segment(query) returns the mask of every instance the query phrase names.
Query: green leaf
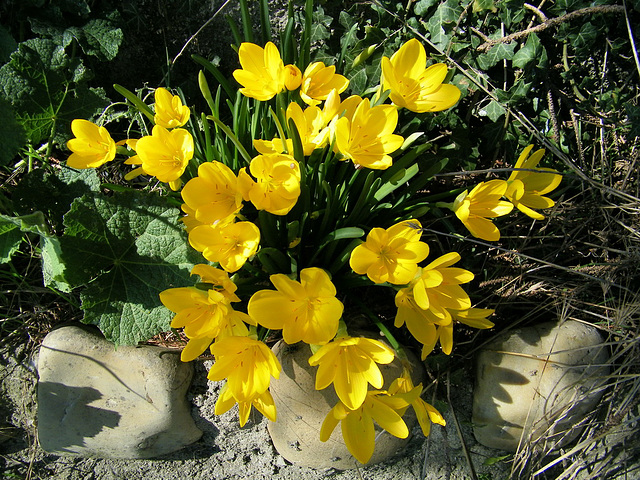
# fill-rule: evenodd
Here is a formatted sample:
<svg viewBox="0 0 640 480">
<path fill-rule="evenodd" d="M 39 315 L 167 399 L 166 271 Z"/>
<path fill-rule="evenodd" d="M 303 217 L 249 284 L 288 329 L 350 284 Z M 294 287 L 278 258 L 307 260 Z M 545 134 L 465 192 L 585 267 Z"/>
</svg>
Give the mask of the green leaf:
<svg viewBox="0 0 640 480">
<path fill-rule="evenodd" d="M 414 4 L 414 12 L 416 16 L 423 16 L 427 13 L 428 9 L 435 5 L 436 4 L 438 0 L 420 0 Z"/>
<path fill-rule="evenodd" d="M 0 64 L 4 64 L 9 60 L 11 53 L 17 49 L 17 44 L 16 42 L 9 32 L 4 26 L 0 25 Z"/>
<path fill-rule="evenodd" d="M 60 237 L 61 259 L 65 268 L 64 280 L 72 286 L 89 284 L 81 294 L 84 322 L 97 325 L 109 340 L 117 344 L 135 344 L 169 328 L 171 313 L 159 302 L 159 293 L 168 288 L 190 285 L 189 270 L 201 257 L 189 247 L 184 230 L 178 220 L 179 210 L 165 205 L 167 201 L 159 197 L 133 192 L 109 197 L 87 195 L 74 201 L 70 212 L 65 215 L 64 221 L 66 228 L 64 235 Z"/>
<path fill-rule="evenodd" d="M 64 276 L 65 266 L 61 258 L 61 251 L 59 238 L 54 236 L 41 236 L 40 241 L 41 257 L 41 261 L 43 280 L 43 284 L 47 287 L 52 287 L 62 292 L 69 293 L 73 288 L 67 283 Z"/>
<path fill-rule="evenodd" d="M 523 69 L 531 62 L 539 58 L 542 48 L 539 38 L 534 32 L 528 36 L 526 43 L 515 53 L 512 59 L 512 64 L 514 67 Z"/>
<path fill-rule="evenodd" d="M 17 120 L 14 111 L 9 103 L 0 98 L 0 137 L 2 140 L 2 148 L 0 148 L 0 166 L 9 164 L 18 154 L 20 150 L 25 144 L 26 139 L 23 127 Z"/>
<path fill-rule="evenodd" d="M 482 108 L 479 112 L 479 116 L 487 116 L 492 122 L 496 122 L 501 116 L 505 114 L 506 110 L 499 102 L 493 100 L 486 106 L 488 107 Z"/>
<path fill-rule="evenodd" d="M 100 190 L 100 181 L 95 169 L 76 170 L 63 165 L 59 170 L 50 173 L 44 169 L 35 169 L 24 177 L 16 187 L 13 193 L 13 202 L 18 213 L 25 215 L 38 211 L 42 211 L 47 219 L 52 223 L 54 229 L 62 230 L 63 215 L 69 210 L 74 199 L 83 195 Z"/>
<path fill-rule="evenodd" d="M 510 60 L 514 57 L 514 52 L 517 42 L 512 42 L 508 43 L 499 43 L 490 48 L 487 52 L 478 56 L 477 61 L 478 65 L 482 70 L 486 70 L 494 66 L 499 62 L 503 60 Z"/>
<path fill-rule="evenodd" d="M 11 257 L 19 248 L 23 234 L 19 227 L 13 219 L 4 215 L 0 215 L 0 264 L 6 263 L 10 261 Z"/>
<path fill-rule="evenodd" d="M 60 143 L 70 136 L 70 123 L 75 118 L 90 118 L 104 109 L 109 104 L 102 89 L 89 89 L 84 83 L 88 76 L 87 71 L 79 60 L 71 60 L 66 54 L 63 47 L 48 39 L 36 38 L 20 43 L 17 51 L 12 54 L 9 62 L 0 68 L 0 96 L 9 101 L 15 110 L 17 121 L 22 124 L 28 141 L 35 144 L 51 139 Z"/>
</svg>

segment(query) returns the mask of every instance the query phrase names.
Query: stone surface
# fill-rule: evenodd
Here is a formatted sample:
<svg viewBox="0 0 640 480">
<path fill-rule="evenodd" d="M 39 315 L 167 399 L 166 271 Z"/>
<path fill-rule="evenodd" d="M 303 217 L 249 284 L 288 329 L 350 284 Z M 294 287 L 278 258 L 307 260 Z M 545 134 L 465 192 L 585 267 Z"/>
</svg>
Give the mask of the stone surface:
<svg viewBox="0 0 640 480">
<path fill-rule="evenodd" d="M 594 409 L 602 395 L 609 370 L 606 364 L 609 355 L 596 328 L 576 321 L 566 321 L 560 324 L 552 322 L 515 330 L 500 336 L 482 350 L 478 357 L 476 385 L 474 393 L 472 422 L 477 440 L 485 446 L 515 452 L 521 444 L 530 444 L 545 451 L 560 447 L 574 440 L 582 430 L 580 422 Z"/>
<path fill-rule="evenodd" d="M 268 429 L 275 448 L 285 459 L 297 465 L 318 469 L 334 468 L 344 470 L 362 466 L 349 452 L 344 443 L 339 424 L 335 429 L 332 435 L 327 442 L 320 442 L 319 435 L 321 425 L 328 413 L 339 400 L 331 386 L 319 391 L 315 389 L 315 376 L 317 368 L 309 366 L 308 361 L 311 354 L 309 346 L 303 343 L 288 345 L 281 341 L 274 346 L 273 350 L 282 366 L 282 371 L 279 379 L 272 379 L 270 390 L 277 408 L 277 422 L 268 422 Z M 408 440 L 395 437 L 382 430 L 376 425 L 376 446 L 372 457 L 368 465 L 379 463 L 392 457 L 407 444 Z M 387 388 L 392 381 L 402 373 L 401 363 L 396 359 L 391 365 L 379 365 L 386 382 L 383 388 Z M 411 354 L 410 359 L 413 369 L 412 379 L 415 385 L 424 381 L 424 367 L 420 361 Z M 410 406 L 403 418 L 410 431 L 417 422 L 412 410 Z"/>
<path fill-rule="evenodd" d="M 40 349 L 38 364 L 38 439 L 43 450 L 60 455 L 71 454 L 109 458 L 151 458 L 177 450 L 199 439 L 201 434 L 191 417 L 186 395 L 193 373 L 193 365 L 180 362 L 179 352 L 152 346 L 131 347 L 121 346 L 117 348 L 98 334 L 82 327 L 68 326 L 53 331 L 46 336 Z"/>
</svg>

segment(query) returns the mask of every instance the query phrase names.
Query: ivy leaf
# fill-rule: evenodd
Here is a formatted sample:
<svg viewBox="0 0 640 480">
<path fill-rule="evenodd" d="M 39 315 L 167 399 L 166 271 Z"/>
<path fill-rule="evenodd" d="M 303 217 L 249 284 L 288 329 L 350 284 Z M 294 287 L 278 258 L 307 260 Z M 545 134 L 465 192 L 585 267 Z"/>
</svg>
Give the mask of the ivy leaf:
<svg viewBox="0 0 640 480">
<path fill-rule="evenodd" d="M 478 66 L 483 70 L 487 70 L 494 66 L 499 62 L 503 60 L 510 60 L 514 57 L 514 52 L 517 42 L 512 42 L 508 43 L 499 43 L 490 48 L 487 52 L 478 56 L 477 59 Z"/>
<path fill-rule="evenodd" d="M 61 260 L 65 267 L 64 279 L 72 286 L 88 284 L 81 297 L 84 314 L 83 322 L 97 325 L 108 339 L 117 344 L 135 344 L 169 328 L 171 314 L 160 302 L 159 293 L 168 288 L 188 285 L 190 268 L 201 257 L 189 247 L 185 233 L 178 220 L 179 209 L 166 206 L 166 199 L 137 192 L 128 192 L 112 197 L 93 196 L 87 195 L 74 201 L 71 209 L 64 219 L 66 230 L 60 240 Z"/>
<path fill-rule="evenodd" d="M 416 16 L 424 16 L 427 12 L 429 8 L 436 4 L 438 0 L 420 0 L 414 4 L 414 12 Z"/>
<path fill-rule="evenodd" d="M 538 35 L 532 32 L 528 37 L 524 45 L 513 55 L 512 64 L 514 67 L 523 69 L 531 62 L 539 58 L 541 53 L 542 48 Z"/>
<path fill-rule="evenodd" d="M 479 115 L 488 117 L 492 122 L 496 122 L 501 116 L 505 114 L 506 110 L 498 101 L 492 100 L 487 106 L 479 110 Z"/>
</svg>

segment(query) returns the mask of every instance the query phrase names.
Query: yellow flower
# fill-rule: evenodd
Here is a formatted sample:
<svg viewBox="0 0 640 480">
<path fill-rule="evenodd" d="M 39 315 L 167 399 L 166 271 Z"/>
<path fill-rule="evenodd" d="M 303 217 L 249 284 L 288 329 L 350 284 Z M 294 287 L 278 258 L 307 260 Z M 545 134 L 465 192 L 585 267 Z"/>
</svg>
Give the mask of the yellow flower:
<svg viewBox="0 0 640 480">
<path fill-rule="evenodd" d="M 343 305 L 336 297 L 336 289 L 327 273 L 319 268 L 305 268 L 300 273 L 300 282 L 292 280 L 283 274 L 270 275 L 270 279 L 277 290 L 260 290 L 251 297 L 248 304 L 248 312 L 252 319 L 262 326 L 271 329 L 282 329 L 283 338 L 286 343 L 293 344 L 302 341 L 309 344 L 327 344 L 337 333 L 339 322 L 343 312 Z"/>
<path fill-rule="evenodd" d="M 218 263 L 226 272 L 234 272 L 240 269 L 250 257 L 256 253 L 260 242 L 260 232 L 257 226 L 249 221 L 231 223 L 224 223 L 216 225 L 200 225 L 193 228 L 189 233 L 189 242 L 194 249 L 201 252 L 207 260 Z"/>
<path fill-rule="evenodd" d="M 412 280 L 418 270 L 417 264 L 428 256 L 429 248 L 427 244 L 420 241 L 421 235 L 421 223 L 415 219 L 401 222 L 387 229 L 373 228 L 367 236 L 366 241 L 353 249 L 350 258 L 350 267 L 358 274 L 366 274 L 370 280 L 377 284 L 388 282 L 395 284 L 407 284 Z"/>
<path fill-rule="evenodd" d="M 152 136 L 144 136 L 135 142 L 135 147 L 137 155 L 128 159 L 125 164 L 141 164 L 141 169 L 136 169 L 125 176 L 126 179 L 130 179 L 142 173 L 156 177 L 159 181 L 168 183 L 173 190 L 178 190 L 181 184 L 180 178 L 194 154 L 194 142 L 192 136 L 187 130 L 179 128 L 170 131 L 159 125 L 153 127 Z"/>
<path fill-rule="evenodd" d="M 168 129 L 183 126 L 189 120 L 190 112 L 189 107 L 184 105 L 178 95 L 172 95 L 166 88 L 158 88 L 155 92 L 155 112 L 154 121 L 156 125 L 159 125 Z"/>
<path fill-rule="evenodd" d="M 445 64 L 438 63 L 426 68 L 426 53 L 421 43 L 415 39 L 411 39 L 389 58 L 383 56 L 381 64 L 384 90 L 390 90 L 390 98 L 394 104 L 418 113 L 440 111 L 447 109 L 454 105 L 460 98 L 460 91 L 456 86 L 442 83 L 447 75 L 447 68 Z"/>
<path fill-rule="evenodd" d="M 271 377 L 279 378 L 281 366 L 275 355 L 264 343 L 246 336 L 230 336 L 221 339 L 209 347 L 211 352 L 215 357 L 215 362 L 208 374 L 208 379 L 212 381 L 220 381 L 227 378 L 227 387 L 235 400 L 239 402 L 252 402 L 266 392 L 270 385 Z"/>
<path fill-rule="evenodd" d="M 299 68 L 295 65 L 290 64 L 285 66 L 285 81 L 284 79 L 285 88 L 290 91 L 297 89 L 301 85 L 302 79 L 302 73 Z"/>
<path fill-rule="evenodd" d="M 190 361 L 202 354 L 215 338 L 233 333 L 237 335 L 245 335 L 249 332 L 243 322 L 253 323 L 247 315 L 233 310 L 229 303 L 241 301 L 234 293 L 237 287 L 229 278 L 226 272 L 208 265 L 200 264 L 192 269 L 191 274 L 200 276 L 203 283 L 211 287 L 207 290 L 194 287 L 171 288 L 160 293 L 160 300 L 167 308 L 176 314 L 171 323 L 171 328 L 184 328 L 185 335 L 190 339 L 187 345 L 183 350 L 181 356 L 182 361 Z"/>
<path fill-rule="evenodd" d="M 368 383 L 378 389 L 383 386 L 384 380 L 377 364 L 387 364 L 392 362 L 394 358 L 394 351 L 379 341 L 361 337 L 343 337 L 336 339 L 320 348 L 308 361 L 311 366 L 319 366 L 316 376 L 316 389 L 321 390 L 333 383 L 337 395 L 347 408 L 354 410 L 361 406 L 367 395 Z"/>
<path fill-rule="evenodd" d="M 72 152 L 67 161 L 67 166 L 78 169 L 96 168 L 114 159 L 116 154 L 116 144 L 106 129 L 86 120 L 80 119 L 74 119 L 71 124 L 71 128 L 75 138 L 70 139 L 67 143 L 67 146 Z"/>
<path fill-rule="evenodd" d="M 397 291 L 395 302 L 398 309 L 394 325 L 399 328 L 406 324 L 407 328 L 414 337 L 425 346 L 422 353 L 431 351 L 440 336 L 440 327 L 447 328 L 452 325 L 452 317 L 449 309 L 462 310 L 469 309 L 472 305 L 469 297 L 459 284 L 470 282 L 475 277 L 472 273 L 463 269 L 449 267 L 460 260 L 460 254 L 452 252 L 440 257 L 419 270 L 418 274 L 407 287 Z M 451 353 L 452 343 L 448 341 L 443 344 L 441 340 L 443 351 L 447 354 Z"/>
<path fill-rule="evenodd" d="M 188 181 L 184 187 L 181 193 L 187 207 L 188 211 L 183 207 L 185 213 L 192 214 L 199 223 L 213 225 L 221 222 L 236 214 L 242 207 L 242 195 L 238 187 L 238 179 L 229 167 L 218 161 L 202 163 L 198 169 L 198 176 Z"/>
<path fill-rule="evenodd" d="M 268 154 L 266 155 L 259 155 L 252 159 L 249 168 L 250 173 L 257 181 L 253 180 L 246 171 L 246 168 L 242 168 L 239 173 L 239 186 L 245 201 L 251 201 L 257 209 L 264 210 L 275 215 L 286 215 L 295 205 L 300 194 L 300 171 L 298 163 L 291 155 L 281 154 Z"/>
<path fill-rule="evenodd" d="M 514 168 L 536 170 L 536 172 L 526 171 L 513 171 L 507 181 L 508 185 L 505 196 L 516 208 L 530 217 L 539 220 L 545 219 L 543 215 L 533 210 L 533 208 L 539 209 L 548 208 L 554 206 L 554 201 L 543 195 L 552 191 L 560 184 L 562 178 L 559 172 L 553 169 L 536 167 L 546 151 L 541 148 L 528 157 L 534 145 L 528 145 L 519 157 Z"/>
<path fill-rule="evenodd" d="M 388 391 L 391 395 L 399 393 L 402 394 L 411 394 L 418 390 L 418 396 L 410 402 L 413 409 L 416 415 L 418 422 L 425 437 L 429 435 L 432 422 L 446 427 L 446 422 L 442 415 L 434 407 L 423 400 L 419 396 L 422 391 L 422 385 L 414 386 L 409 373 L 405 371 L 402 376 L 398 377 L 390 386 Z"/>
<path fill-rule="evenodd" d="M 449 310 L 455 322 L 456 321 L 462 323 L 473 328 L 484 329 L 492 328 L 495 324 L 486 318 L 496 311 L 492 309 L 470 308 L 463 310 Z"/>
<path fill-rule="evenodd" d="M 390 105 L 381 105 L 370 107 L 369 99 L 365 98 L 358 105 L 352 118 L 345 116 L 338 118 L 332 129 L 335 133 L 336 147 L 345 158 L 352 160 L 354 164 L 373 169 L 386 169 L 392 165 L 392 159 L 389 154 L 395 151 L 402 146 L 404 140 L 402 136 L 394 134 L 398 119 L 397 109 Z"/>
<path fill-rule="evenodd" d="M 245 42 L 240 45 L 239 52 L 239 59 L 242 69 L 238 69 L 233 72 L 233 77 L 244 87 L 239 90 L 244 95 L 262 101 L 268 101 L 285 88 L 285 80 L 291 78 L 291 72 L 287 73 L 277 47 L 271 42 L 267 42 L 264 48 L 254 44 Z"/>
<path fill-rule="evenodd" d="M 276 407 L 272 397 L 268 390 L 249 401 L 238 400 L 234 398 L 232 392 L 226 383 L 222 388 L 219 394 L 218 400 L 216 401 L 214 413 L 220 415 L 228 411 L 237 403 L 239 408 L 239 418 L 240 426 L 243 427 L 247 422 L 252 406 L 253 406 L 271 421 L 275 422 L 277 417 Z"/>
<path fill-rule="evenodd" d="M 322 110 L 315 106 L 309 107 L 304 110 L 296 102 L 291 102 L 288 107 L 286 113 L 286 121 L 293 120 L 301 140 L 304 156 L 310 156 L 316 148 L 322 148 L 328 143 L 329 137 L 329 129 L 326 124 Z M 277 137 L 270 141 L 254 140 L 254 146 L 261 154 L 280 153 L 285 152 L 285 148 L 291 155 L 293 152 L 293 141 L 287 138 L 283 144 L 283 140 Z"/>
<path fill-rule="evenodd" d="M 320 429 L 320 440 L 324 442 L 330 438 L 331 434 L 340 421 L 342 436 L 349 451 L 359 462 L 365 464 L 370 460 L 375 448 L 375 432 L 374 421 L 390 434 L 400 438 L 407 438 L 409 431 L 398 410 L 404 409 L 409 406 L 408 397 L 401 395 L 390 395 L 384 391 L 369 391 L 363 402 L 358 408 L 352 409 L 340 402 L 334 406 L 325 419 Z M 414 397 L 420 392 L 413 392 L 410 398 Z"/>
<path fill-rule="evenodd" d="M 509 202 L 500 200 L 507 190 L 507 181 L 495 179 L 487 182 L 482 182 L 474 187 L 471 192 L 465 191 L 458 196 L 451 207 L 455 214 L 474 237 L 490 241 L 497 241 L 500 237 L 500 232 L 490 219 L 509 214 L 513 208 L 513 204 Z"/>
<path fill-rule="evenodd" d="M 338 94 L 343 92 L 349 86 L 349 80 L 345 77 L 335 73 L 335 65 L 327 66 L 322 62 L 315 62 L 308 65 L 304 72 L 300 88 L 300 96 L 305 103 L 313 106 L 318 105 L 321 101 L 326 100 L 332 90 L 337 90 Z"/>
</svg>

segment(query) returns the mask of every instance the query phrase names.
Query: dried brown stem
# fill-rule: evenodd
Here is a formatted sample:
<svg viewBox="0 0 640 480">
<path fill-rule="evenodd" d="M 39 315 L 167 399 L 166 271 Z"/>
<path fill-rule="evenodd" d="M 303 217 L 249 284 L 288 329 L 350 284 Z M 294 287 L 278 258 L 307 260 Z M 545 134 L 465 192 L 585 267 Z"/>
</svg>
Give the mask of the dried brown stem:
<svg viewBox="0 0 640 480">
<path fill-rule="evenodd" d="M 558 17 L 549 19 L 538 25 L 497 39 L 487 41 L 476 48 L 479 51 L 485 51 L 498 44 L 503 43 L 510 43 L 511 41 L 518 40 L 532 33 L 536 33 L 556 26 L 560 24 L 582 16 L 597 14 L 620 13 L 624 13 L 624 7 L 619 5 L 604 5 L 598 6 L 588 7 L 574 11 Z"/>
</svg>

